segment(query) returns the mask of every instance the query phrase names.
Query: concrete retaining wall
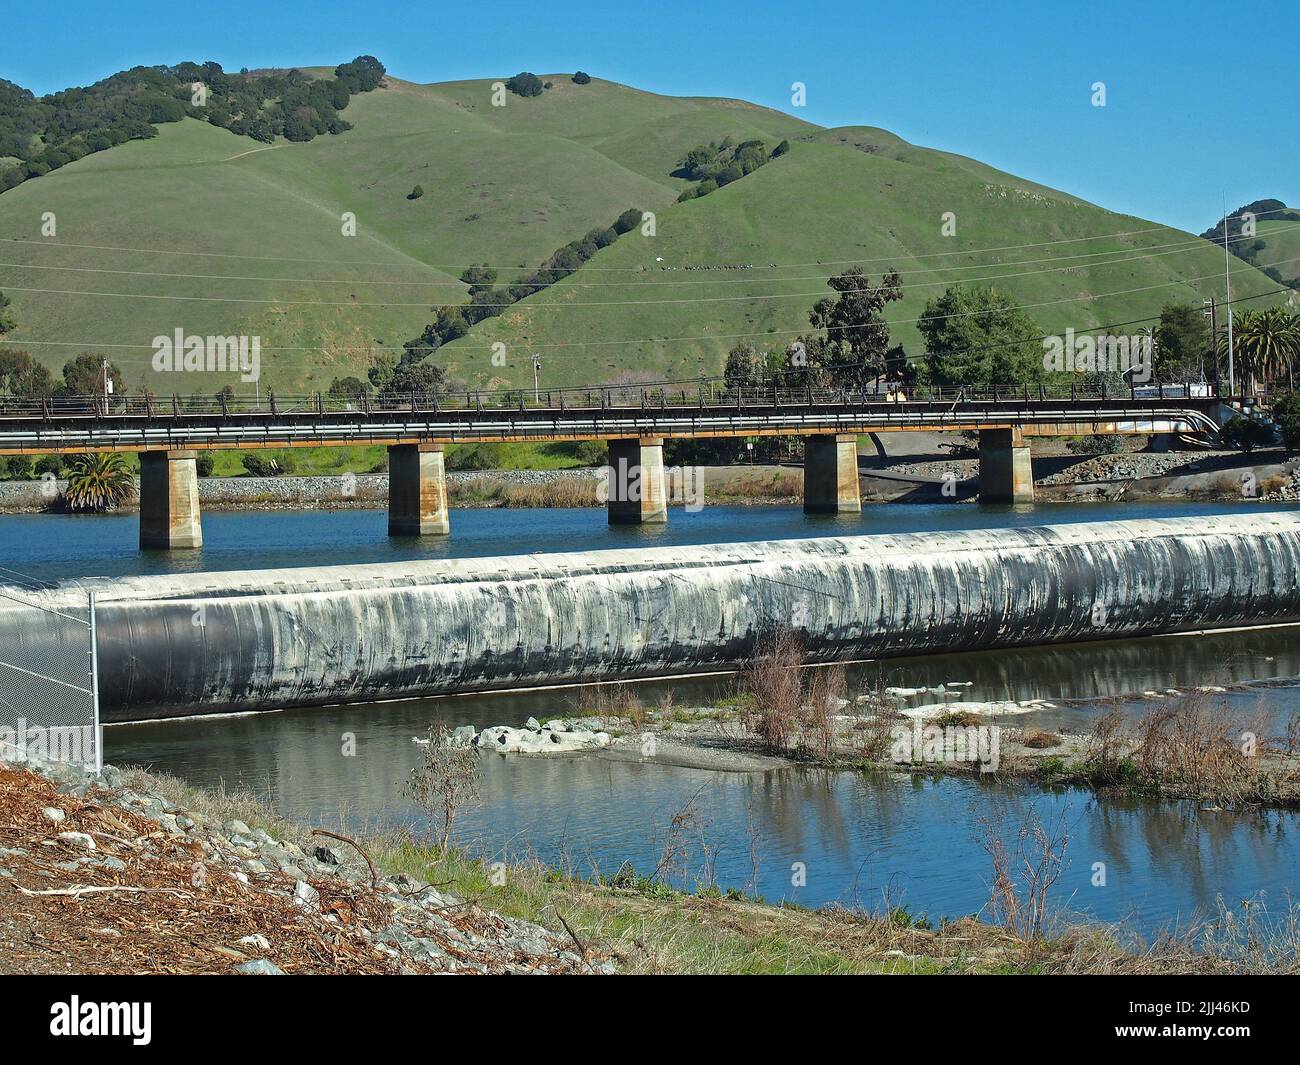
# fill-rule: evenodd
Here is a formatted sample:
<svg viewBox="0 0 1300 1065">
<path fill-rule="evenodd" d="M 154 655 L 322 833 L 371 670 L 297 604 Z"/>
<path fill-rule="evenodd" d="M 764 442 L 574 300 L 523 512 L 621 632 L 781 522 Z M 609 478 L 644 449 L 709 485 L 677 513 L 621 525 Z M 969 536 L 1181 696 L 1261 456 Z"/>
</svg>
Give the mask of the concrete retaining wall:
<svg viewBox="0 0 1300 1065">
<path fill-rule="evenodd" d="M 640 677 L 729 667 L 749 657 L 762 631 L 785 624 L 801 631 L 814 659 L 829 660 L 1123 637 L 1205 628 L 1300 620 L 1300 514 L 1254 511 L 1243 515 L 1065 525 L 1040 528 L 837 538 L 391 564 L 121 578 L 99 582 L 101 693 L 106 720 L 361 701 L 569 681 Z M 32 609 L 0 600 L 0 639 L 32 644 L 47 638 Z M 49 605 L 84 603 L 84 590 L 64 586 L 39 595 Z"/>
</svg>

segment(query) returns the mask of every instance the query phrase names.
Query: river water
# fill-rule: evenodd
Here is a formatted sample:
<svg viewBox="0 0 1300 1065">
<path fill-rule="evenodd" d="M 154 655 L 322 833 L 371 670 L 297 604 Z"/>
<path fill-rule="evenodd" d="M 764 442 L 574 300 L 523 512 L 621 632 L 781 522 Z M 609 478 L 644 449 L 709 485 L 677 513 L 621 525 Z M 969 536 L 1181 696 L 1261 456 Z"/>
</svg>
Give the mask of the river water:
<svg viewBox="0 0 1300 1065">
<path fill-rule="evenodd" d="M 840 903 L 876 909 L 900 903 L 934 918 L 979 912 L 987 902 L 991 864 L 984 847 L 990 832 L 1008 840 L 1032 814 L 1068 833 L 1067 866 L 1054 892 L 1060 907 L 1101 920 L 1126 922 L 1144 936 L 1259 897 L 1276 910 L 1300 881 L 1300 815 L 1290 812 L 1228 813 L 1192 803 L 1155 802 L 897 774 L 870 776 L 796 768 L 750 773 L 720 773 L 589 755 L 547 760 L 484 754 L 482 799 L 458 821 L 457 837 L 487 854 L 529 855 L 585 873 L 611 873 L 626 861 L 646 873 L 660 861 L 672 816 L 690 806 L 689 855 L 678 875 L 812 905 Z M 43 581 L 99 575 L 369 562 L 799 537 L 974 528 L 1233 512 L 1232 504 L 1044 504 L 1034 507 L 869 505 L 861 515 L 808 519 L 795 507 L 707 507 L 695 514 L 673 509 L 666 527 L 609 527 L 599 510 L 470 510 L 453 512 L 451 538 L 390 542 L 383 510 L 304 512 L 211 512 L 204 515 L 205 548 L 198 552 L 139 552 L 135 517 L 0 516 L 0 566 Z M 419 823 L 400 788 L 430 723 L 514 724 L 572 713 L 578 705 L 573 690 L 551 689 L 108 727 L 105 756 L 117 764 L 143 764 L 200 784 L 250 787 L 294 820 L 354 830 Z M 1260 714 L 1278 725 L 1300 709 L 1300 629 L 1285 628 L 902 659 L 859 665 L 849 671 L 854 688 L 923 687 L 961 680 L 965 700 L 1046 698 L 1053 706 L 1015 720 L 1055 728 L 1085 728 L 1102 696 L 1136 709 L 1150 701 L 1140 694 L 1209 684 L 1231 689 L 1220 696 L 1245 717 Z M 653 706 L 669 688 L 677 705 L 697 705 L 730 689 L 731 677 L 653 682 L 639 686 L 643 703 Z"/>
</svg>

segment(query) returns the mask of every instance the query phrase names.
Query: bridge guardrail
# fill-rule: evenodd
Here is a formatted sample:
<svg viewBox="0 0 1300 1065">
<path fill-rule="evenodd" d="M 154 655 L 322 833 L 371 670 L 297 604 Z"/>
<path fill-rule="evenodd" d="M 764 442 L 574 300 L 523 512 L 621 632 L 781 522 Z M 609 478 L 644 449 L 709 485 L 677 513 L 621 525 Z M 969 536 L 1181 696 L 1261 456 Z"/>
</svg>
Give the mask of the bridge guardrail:
<svg viewBox="0 0 1300 1065">
<path fill-rule="evenodd" d="M 1011 404 L 1069 400 L 1073 403 L 1185 399 L 1203 402 L 1219 397 L 1215 386 L 1149 385 L 1111 393 L 1059 386 L 902 389 L 879 385 L 855 388 L 730 386 L 717 379 L 706 379 L 689 386 L 679 382 L 648 385 L 495 390 L 443 390 L 409 393 L 360 393 L 350 396 L 325 393 L 277 393 L 254 396 L 222 394 L 160 397 L 148 392 L 116 396 L 64 396 L 39 399 L 0 397 L 0 419 L 59 421 L 67 419 L 138 418 L 151 421 L 192 417 L 259 415 L 279 417 L 358 413 L 377 414 L 404 412 L 414 413 L 597 410 L 652 410 L 675 409 L 852 407 L 879 404 Z"/>
</svg>

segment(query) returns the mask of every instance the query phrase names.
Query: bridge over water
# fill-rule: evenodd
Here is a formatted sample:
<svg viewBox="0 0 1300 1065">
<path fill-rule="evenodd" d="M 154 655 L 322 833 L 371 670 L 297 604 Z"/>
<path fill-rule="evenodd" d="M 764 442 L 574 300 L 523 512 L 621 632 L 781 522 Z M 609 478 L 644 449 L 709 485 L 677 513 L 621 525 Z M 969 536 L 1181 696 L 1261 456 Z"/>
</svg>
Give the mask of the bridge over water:
<svg viewBox="0 0 1300 1065">
<path fill-rule="evenodd" d="M 1048 388 L 924 390 L 903 396 L 867 389 L 733 387 L 708 379 L 691 385 L 440 392 L 385 397 L 305 395 L 155 397 L 151 394 L 0 401 L 0 456 L 136 451 L 141 457 L 140 542 L 142 547 L 199 547 L 202 542 L 195 459 L 199 450 L 386 445 L 389 451 L 389 534 L 438 535 L 450 532 L 442 451 L 448 443 L 605 440 L 610 448 L 608 519 L 617 524 L 667 521 L 663 442 L 667 439 L 798 435 L 805 438 L 804 511 L 823 514 L 860 510 L 856 440 L 861 434 L 914 431 L 974 431 L 979 433 L 979 498 L 990 502 L 1023 502 L 1034 498 L 1029 445 L 1032 437 L 1216 432 L 1226 401 L 1204 386 L 1150 386 L 1115 395 Z"/>
</svg>

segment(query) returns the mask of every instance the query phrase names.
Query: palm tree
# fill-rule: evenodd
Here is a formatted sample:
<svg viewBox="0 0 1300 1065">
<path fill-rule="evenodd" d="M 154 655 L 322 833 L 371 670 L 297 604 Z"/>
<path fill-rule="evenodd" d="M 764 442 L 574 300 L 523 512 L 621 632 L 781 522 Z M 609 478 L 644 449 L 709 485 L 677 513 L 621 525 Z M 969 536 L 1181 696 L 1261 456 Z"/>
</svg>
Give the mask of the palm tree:
<svg viewBox="0 0 1300 1065">
<path fill-rule="evenodd" d="M 1285 373 L 1289 386 L 1294 389 L 1294 365 L 1300 354 L 1300 316 L 1289 314 L 1282 306 L 1264 309 L 1243 311 L 1235 316 L 1233 349 L 1240 376 L 1248 380 L 1251 393 L 1255 392 L 1257 378 L 1266 382 L 1278 379 Z M 1220 356 L 1226 356 L 1226 334 L 1221 334 L 1217 345 Z"/>
<path fill-rule="evenodd" d="M 67 508 L 76 511 L 102 512 L 115 509 L 131 497 L 135 489 L 134 477 L 122 456 L 115 453 L 93 453 L 72 456 L 68 463 L 68 484 L 63 498 Z"/>
</svg>

